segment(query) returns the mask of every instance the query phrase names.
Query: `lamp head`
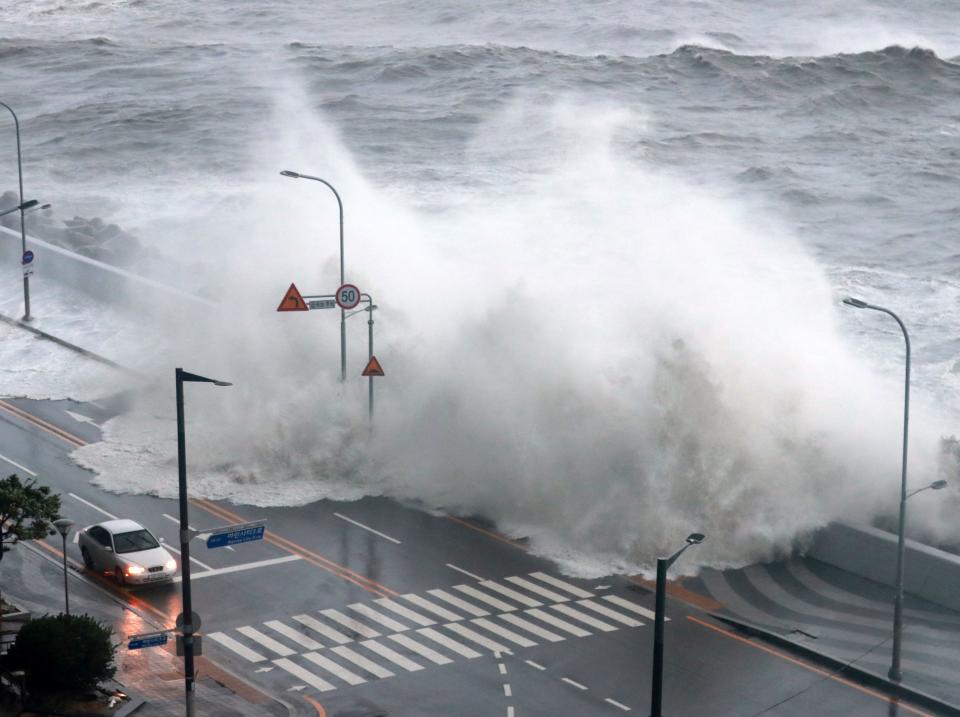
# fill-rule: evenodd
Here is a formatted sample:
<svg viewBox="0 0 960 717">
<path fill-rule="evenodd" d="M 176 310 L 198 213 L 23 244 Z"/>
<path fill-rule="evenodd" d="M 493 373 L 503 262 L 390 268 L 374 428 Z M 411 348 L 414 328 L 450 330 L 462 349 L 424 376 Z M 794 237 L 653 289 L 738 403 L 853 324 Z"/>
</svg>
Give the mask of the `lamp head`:
<svg viewBox="0 0 960 717">
<path fill-rule="evenodd" d="M 939 490 L 945 488 L 949 483 L 945 480 L 938 480 L 934 482 L 928 487 L 934 490 Z"/>
<path fill-rule="evenodd" d="M 693 533 L 686 538 L 686 542 L 690 545 L 696 545 L 701 543 L 705 540 L 705 535 L 701 533 Z"/>
<path fill-rule="evenodd" d="M 868 306 L 867 302 L 862 301 L 862 300 L 850 297 L 844 298 L 842 303 L 857 308 L 867 308 Z"/>
<path fill-rule="evenodd" d="M 31 199 L 22 203 L 19 207 L 19 209 L 24 210 L 30 209 L 37 206 L 39 203 L 39 201 L 35 199 Z"/>
<path fill-rule="evenodd" d="M 70 529 L 74 524 L 74 521 L 66 518 L 61 518 L 54 521 L 53 520 L 53 524 L 61 535 L 65 537 L 69 533 Z"/>
<path fill-rule="evenodd" d="M 234 385 L 230 382 L 221 381 L 217 380 L 212 381 L 212 383 L 217 386 L 226 387 L 228 387 Z"/>
<path fill-rule="evenodd" d="M 288 170 L 284 170 L 279 173 L 283 176 L 291 178 L 298 178 L 302 175 L 296 172 Z"/>
</svg>

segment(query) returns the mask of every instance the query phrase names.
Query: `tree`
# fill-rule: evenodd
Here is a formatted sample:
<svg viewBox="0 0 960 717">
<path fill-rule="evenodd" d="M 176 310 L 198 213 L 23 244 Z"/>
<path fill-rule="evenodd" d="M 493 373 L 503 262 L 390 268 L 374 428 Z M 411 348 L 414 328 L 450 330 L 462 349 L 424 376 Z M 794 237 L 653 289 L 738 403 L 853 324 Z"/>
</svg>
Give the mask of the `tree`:
<svg viewBox="0 0 960 717">
<path fill-rule="evenodd" d="M 20 540 L 41 539 L 52 533 L 52 522 L 59 517 L 60 503 L 60 495 L 52 494 L 49 487 L 37 485 L 35 480 L 22 481 L 14 474 L 0 481 L 0 567 L 4 553 Z M 2 623 L 2 609 L 0 609 L 0 623 Z"/>
<path fill-rule="evenodd" d="M 52 691 L 93 689 L 100 681 L 112 678 L 117 669 L 112 665 L 116 647 L 111 641 L 111 630 L 88 615 L 47 615 L 27 622 L 20 630 L 7 656 L 8 664 L 26 671 L 30 690 Z"/>
</svg>

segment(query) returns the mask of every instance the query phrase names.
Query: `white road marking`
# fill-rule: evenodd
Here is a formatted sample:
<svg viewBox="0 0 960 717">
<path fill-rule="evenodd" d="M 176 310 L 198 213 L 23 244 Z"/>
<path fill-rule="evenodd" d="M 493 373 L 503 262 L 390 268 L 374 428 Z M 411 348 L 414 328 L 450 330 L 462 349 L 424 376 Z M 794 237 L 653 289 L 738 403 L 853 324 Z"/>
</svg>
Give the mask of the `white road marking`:
<svg viewBox="0 0 960 717">
<path fill-rule="evenodd" d="M 350 617 L 347 616 L 334 609 L 327 609 L 319 612 L 328 618 L 346 627 L 351 631 L 363 637 L 370 638 L 379 637 L 380 633 Z"/>
<path fill-rule="evenodd" d="M 255 670 L 255 673 L 263 673 L 272 671 L 275 667 L 262 667 Z"/>
<path fill-rule="evenodd" d="M 36 477 L 38 473 L 36 473 L 22 465 L 5 456 L 0 453 L 0 458 L 11 465 L 23 471 L 32 477 Z"/>
<path fill-rule="evenodd" d="M 512 696 L 512 692 L 511 687 L 509 683 L 504 683 L 503 686 L 504 692 L 504 696 L 508 698 Z"/>
<path fill-rule="evenodd" d="M 450 631 L 455 632 L 473 642 L 493 652 L 498 652 L 512 654 L 510 649 L 490 639 L 459 623 L 454 623 L 444 626 Z"/>
<path fill-rule="evenodd" d="M 369 640 L 361 643 L 365 647 L 400 666 L 408 671 L 418 671 L 423 669 L 422 666 L 400 654 L 388 647 L 373 640 Z"/>
<path fill-rule="evenodd" d="M 309 650 L 315 650 L 322 649 L 323 645 L 317 642 L 295 629 L 277 620 L 273 620 L 265 623 L 264 624 L 287 638 Z"/>
<path fill-rule="evenodd" d="M 586 686 L 579 683 L 569 678 L 563 677 L 562 676 L 561 680 L 568 684 L 572 685 L 578 689 L 585 691 L 588 689 Z"/>
<path fill-rule="evenodd" d="M 108 517 L 115 520 L 118 518 L 114 515 L 73 493 L 68 493 L 69 496 Z"/>
<path fill-rule="evenodd" d="M 542 572 L 535 572 L 530 574 L 533 577 L 554 587 L 562 590 L 580 598 L 589 598 L 593 597 L 592 593 L 586 591 L 578 587 Z"/>
<path fill-rule="evenodd" d="M 528 607 L 540 607 L 542 603 L 505 586 L 499 584 L 493 581 L 485 581 L 480 584 L 486 588 L 497 592 L 510 598 L 519 603 Z"/>
<path fill-rule="evenodd" d="M 498 617 L 550 642 L 556 642 L 563 641 L 565 638 L 547 630 L 514 614 L 505 614 Z"/>
<path fill-rule="evenodd" d="M 598 613 L 623 624 L 630 627 L 638 627 L 644 624 L 607 607 L 601 604 L 588 600 L 582 600 L 577 603 Z"/>
<path fill-rule="evenodd" d="M 335 512 L 333 515 L 347 522 L 396 544 L 401 544 L 401 541 L 394 538 L 357 521 L 339 513 Z"/>
<path fill-rule="evenodd" d="M 480 618 L 472 620 L 473 624 L 480 626 L 522 647 L 531 647 L 536 646 L 536 642 L 532 641 L 485 618 Z"/>
<path fill-rule="evenodd" d="M 507 709 L 507 717 L 515 717 L 514 707 L 512 706 L 508 706 Z"/>
<path fill-rule="evenodd" d="M 453 588 L 477 600 L 484 602 L 502 612 L 509 612 L 517 609 L 515 606 L 511 605 L 477 590 L 471 586 L 467 585 L 457 585 Z"/>
<path fill-rule="evenodd" d="M 266 660 L 267 658 L 260 654 L 248 648 L 232 638 L 220 632 L 214 632 L 207 635 L 208 638 L 215 641 L 251 662 L 261 662 Z"/>
<path fill-rule="evenodd" d="M 351 685 L 356 685 L 366 683 L 365 679 L 348 670 L 337 663 L 315 652 L 304 653 L 303 657 L 343 680 Z"/>
<path fill-rule="evenodd" d="M 525 663 L 533 667 L 538 670 L 543 671 L 547 668 L 531 660 L 525 660 Z"/>
<path fill-rule="evenodd" d="M 333 685 L 325 681 L 319 677 L 295 663 L 287 659 L 275 659 L 274 664 L 284 669 L 299 679 L 304 681 L 321 692 L 332 691 L 336 689 Z M 290 690 L 296 689 L 296 686 Z"/>
<path fill-rule="evenodd" d="M 530 615 L 550 624 L 577 637 L 586 637 L 591 635 L 591 633 L 556 617 L 539 609 L 532 609 L 525 612 Z"/>
<path fill-rule="evenodd" d="M 452 569 L 478 581 L 482 581 L 484 579 L 468 571 L 450 563 L 445 563 L 447 567 Z"/>
<path fill-rule="evenodd" d="M 293 691 L 299 692 L 306 689 L 306 685 L 295 685 L 290 687 L 287 691 L 290 692 L 295 692 Z M 293 663 L 289 663 L 293 667 L 298 667 Z"/>
<path fill-rule="evenodd" d="M 252 627 L 248 626 L 238 627 L 237 631 L 250 639 L 255 641 L 284 658 L 297 653 L 267 635 Z"/>
<path fill-rule="evenodd" d="M 458 621 L 463 619 L 463 617 L 431 602 L 415 594 L 406 594 L 403 598 L 423 609 L 433 613 L 448 621 Z"/>
<path fill-rule="evenodd" d="M 380 598 L 374 600 L 374 602 L 404 617 L 409 620 L 422 626 L 427 626 L 436 624 L 434 620 L 424 617 L 404 606 L 389 598 Z"/>
<path fill-rule="evenodd" d="M 605 698 L 604 701 L 624 711 L 631 711 L 631 708 L 610 698 Z"/>
<path fill-rule="evenodd" d="M 506 675 L 507 673 L 506 665 L 503 663 L 498 663 L 498 668 L 501 675 Z"/>
<path fill-rule="evenodd" d="M 338 646 L 330 649 L 331 651 L 352 662 L 362 669 L 374 675 L 379 678 L 388 678 L 394 676 L 394 673 L 345 646 Z"/>
<path fill-rule="evenodd" d="M 558 611 L 569 617 L 579 621 L 594 628 L 604 632 L 611 632 L 617 630 L 618 628 L 582 612 L 568 605 L 559 604 L 551 606 L 551 609 Z"/>
<path fill-rule="evenodd" d="M 220 568 L 212 569 L 203 572 L 195 573 L 191 573 L 191 580 L 248 570 L 275 565 L 302 559 L 300 555 L 289 555 L 281 557 Z M 182 578 L 179 576 L 173 579 L 176 582 L 180 582 Z"/>
<path fill-rule="evenodd" d="M 477 616 L 487 616 L 489 612 L 478 607 L 440 589 L 434 589 L 427 591 L 432 595 L 459 608 L 465 612 Z"/>
<path fill-rule="evenodd" d="M 418 629 L 418 633 L 434 641 L 450 650 L 459 654 L 469 659 L 473 659 L 481 656 L 481 654 L 464 645 L 453 640 L 447 637 L 433 628 Z"/>
<path fill-rule="evenodd" d="M 82 423 L 87 423 L 91 425 L 96 427 L 100 427 L 98 423 L 93 419 L 85 415 L 68 410 L 64 409 L 64 412 L 76 421 Z"/>
<path fill-rule="evenodd" d="M 161 539 L 161 543 L 164 548 L 173 552 L 178 555 L 182 555 L 181 551 Z M 198 565 L 208 571 L 213 570 L 212 566 L 207 565 L 191 555 L 190 560 Z M 196 577 L 197 574 L 192 574 L 190 578 Z"/>
<path fill-rule="evenodd" d="M 179 519 L 166 513 L 162 513 L 162 516 L 175 524 L 180 525 Z M 188 526 L 188 530 L 197 530 L 192 526 Z M 228 547 L 230 546 L 225 546 Z"/>
<path fill-rule="evenodd" d="M 444 665 L 453 662 L 450 659 L 430 648 L 419 643 L 405 635 L 391 635 L 390 639 L 405 647 L 411 651 L 416 653 L 439 665 Z"/>
<path fill-rule="evenodd" d="M 350 638 L 322 622 L 308 615 L 296 615 L 292 618 L 318 633 L 321 634 L 339 644 L 344 644 L 352 641 Z"/>
<path fill-rule="evenodd" d="M 79 537 L 80 531 L 78 530 L 74 532 L 72 541 L 75 545 L 79 543 Z"/>
<path fill-rule="evenodd" d="M 395 632 L 402 632 L 408 630 L 409 628 L 387 616 L 380 614 L 368 606 L 362 603 L 355 603 L 347 606 L 350 609 L 355 611 Z M 374 637 L 377 635 L 371 635 L 368 637 Z"/>
<path fill-rule="evenodd" d="M 655 619 L 655 612 L 641 606 L 637 604 L 614 595 L 607 596 L 603 596 L 603 599 L 648 618 L 649 619 Z M 668 617 L 664 620 L 669 621 Z"/>
<path fill-rule="evenodd" d="M 552 602 L 567 602 L 570 598 L 547 589 L 523 578 L 519 577 L 508 577 L 504 579 L 529 591 L 537 594 Z"/>
</svg>

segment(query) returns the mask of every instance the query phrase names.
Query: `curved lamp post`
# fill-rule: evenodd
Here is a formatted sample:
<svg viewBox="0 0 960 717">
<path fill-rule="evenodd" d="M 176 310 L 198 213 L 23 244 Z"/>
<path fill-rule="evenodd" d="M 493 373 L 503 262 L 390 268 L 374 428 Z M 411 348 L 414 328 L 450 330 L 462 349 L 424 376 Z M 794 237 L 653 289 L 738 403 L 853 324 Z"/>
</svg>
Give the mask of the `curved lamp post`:
<svg viewBox="0 0 960 717">
<path fill-rule="evenodd" d="M 217 386 L 231 386 L 231 383 L 205 377 L 187 372 L 180 368 L 175 368 L 178 452 L 179 512 L 181 562 L 183 654 L 184 658 L 185 704 L 187 717 L 194 717 L 194 684 L 195 680 L 194 659 L 194 632 L 190 575 L 190 541 L 192 537 L 189 528 L 187 481 L 185 450 L 185 431 L 183 389 L 183 382 L 203 382 L 212 383 Z"/>
<path fill-rule="evenodd" d="M 333 193 L 338 203 L 339 213 L 339 239 L 340 261 L 340 287 L 345 283 L 344 258 L 344 232 L 343 205 L 339 194 L 332 184 L 321 178 L 288 170 L 284 170 L 279 173 L 284 177 L 309 179 L 326 185 Z M 345 311 L 341 306 L 341 381 L 346 381 L 345 322 Z"/>
<path fill-rule="evenodd" d="M 63 566 L 64 580 L 65 602 L 65 615 L 70 616 L 69 603 L 68 580 L 67 555 L 67 537 L 75 522 L 66 518 L 61 518 L 54 521 L 53 524 L 62 537 L 63 543 Z"/>
<path fill-rule="evenodd" d="M 662 717 L 663 649 L 664 631 L 665 594 L 667 570 L 680 556 L 687 549 L 693 545 L 697 545 L 703 542 L 705 535 L 701 533 L 692 533 L 686 539 L 686 544 L 668 558 L 657 557 L 656 597 L 655 604 L 655 620 L 652 687 L 651 700 L 651 717 Z"/>
<path fill-rule="evenodd" d="M 0 106 L 8 110 L 12 116 L 15 124 L 19 187 L 19 203 L 21 231 L 22 254 L 26 254 L 26 241 L 24 211 L 27 207 L 24 206 L 23 193 L 23 183 L 22 160 L 19 121 L 17 116 L 13 109 L 4 102 L 0 101 Z M 30 309 L 29 286 L 29 276 L 25 274 L 23 278 L 24 292 L 24 313 L 23 320 L 27 321 L 31 320 Z"/>
<path fill-rule="evenodd" d="M 902 460 L 901 493 L 899 512 L 899 524 L 895 605 L 894 610 L 894 626 L 892 660 L 888 675 L 891 680 L 898 681 L 902 678 L 901 663 L 903 594 L 905 541 L 906 502 L 909 497 L 907 490 L 907 467 L 910 375 L 911 349 L 908 331 L 899 317 L 891 310 L 849 297 L 843 299 L 843 303 L 854 308 L 875 310 L 891 316 L 898 324 L 904 336 L 906 350 L 905 357 L 905 382 Z"/>
</svg>

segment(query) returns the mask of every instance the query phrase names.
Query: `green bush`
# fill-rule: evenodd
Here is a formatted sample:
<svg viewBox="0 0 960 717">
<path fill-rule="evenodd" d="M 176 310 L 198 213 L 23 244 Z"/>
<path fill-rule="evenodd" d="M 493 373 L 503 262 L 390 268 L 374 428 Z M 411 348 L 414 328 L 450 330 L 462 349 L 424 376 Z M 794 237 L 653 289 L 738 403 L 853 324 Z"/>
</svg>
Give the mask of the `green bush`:
<svg viewBox="0 0 960 717">
<path fill-rule="evenodd" d="M 111 641 L 111 630 L 87 615 L 71 616 L 61 614 L 32 619 L 22 627 L 8 653 L 8 663 L 14 669 L 23 669 L 27 672 L 28 687 L 33 690 L 81 690 L 94 688 L 100 681 L 111 678 L 117 669 L 112 665 L 116 647 Z"/>
</svg>

